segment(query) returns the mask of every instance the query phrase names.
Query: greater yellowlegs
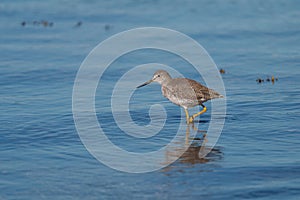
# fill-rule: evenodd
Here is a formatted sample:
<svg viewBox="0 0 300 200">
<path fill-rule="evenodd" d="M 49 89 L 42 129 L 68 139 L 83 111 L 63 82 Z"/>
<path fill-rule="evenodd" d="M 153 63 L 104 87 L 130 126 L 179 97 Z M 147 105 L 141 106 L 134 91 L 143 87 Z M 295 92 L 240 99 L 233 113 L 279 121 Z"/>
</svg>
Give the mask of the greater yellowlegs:
<svg viewBox="0 0 300 200">
<path fill-rule="evenodd" d="M 222 98 L 223 96 L 213 90 L 208 88 L 193 80 L 186 78 L 172 78 L 167 71 L 161 70 L 157 70 L 154 74 L 151 80 L 148 81 L 137 87 L 138 88 L 142 87 L 151 83 L 152 82 L 158 82 L 161 86 L 162 94 L 173 103 L 180 106 L 184 108 L 186 116 L 187 123 L 192 123 L 196 117 L 206 112 L 207 108 L 202 104 L 205 102 L 212 99 L 218 98 Z M 188 108 L 194 107 L 200 104 L 203 108 L 201 111 L 195 114 L 190 117 L 188 112 Z"/>
</svg>

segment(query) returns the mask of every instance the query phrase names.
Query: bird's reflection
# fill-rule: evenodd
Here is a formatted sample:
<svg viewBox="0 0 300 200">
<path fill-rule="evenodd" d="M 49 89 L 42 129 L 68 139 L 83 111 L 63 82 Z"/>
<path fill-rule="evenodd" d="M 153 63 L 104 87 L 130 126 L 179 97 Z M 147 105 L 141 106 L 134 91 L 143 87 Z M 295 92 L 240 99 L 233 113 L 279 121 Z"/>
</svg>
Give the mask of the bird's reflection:
<svg viewBox="0 0 300 200">
<path fill-rule="evenodd" d="M 194 124 L 190 124 L 186 126 L 186 131 L 185 138 L 180 142 L 178 142 L 166 150 L 166 162 L 170 161 L 175 157 L 179 159 L 176 162 L 164 168 L 163 171 L 168 171 L 179 165 L 186 167 L 192 165 L 198 164 L 202 164 L 222 159 L 223 154 L 220 148 L 216 147 L 212 148 L 205 145 L 208 141 L 206 134 L 206 131 L 197 129 Z M 191 137 L 192 134 L 195 137 Z"/>
</svg>

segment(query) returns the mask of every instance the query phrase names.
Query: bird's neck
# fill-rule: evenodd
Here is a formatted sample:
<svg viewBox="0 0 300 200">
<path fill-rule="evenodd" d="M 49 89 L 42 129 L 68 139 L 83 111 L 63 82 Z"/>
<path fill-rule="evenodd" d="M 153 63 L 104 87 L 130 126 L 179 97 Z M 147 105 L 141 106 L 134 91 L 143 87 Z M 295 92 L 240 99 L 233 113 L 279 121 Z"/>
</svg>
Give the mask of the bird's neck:
<svg viewBox="0 0 300 200">
<path fill-rule="evenodd" d="M 173 78 L 167 78 L 161 82 L 162 87 L 163 86 L 166 86 L 172 79 Z"/>
</svg>

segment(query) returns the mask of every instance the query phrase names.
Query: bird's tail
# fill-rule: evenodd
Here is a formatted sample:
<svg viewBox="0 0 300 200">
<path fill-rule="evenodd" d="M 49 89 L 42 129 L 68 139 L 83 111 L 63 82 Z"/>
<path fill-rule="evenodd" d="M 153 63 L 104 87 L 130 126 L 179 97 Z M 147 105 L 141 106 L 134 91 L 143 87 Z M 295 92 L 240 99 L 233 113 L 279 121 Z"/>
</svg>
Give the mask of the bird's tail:
<svg viewBox="0 0 300 200">
<path fill-rule="evenodd" d="M 212 99 L 220 98 L 224 98 L 224 96 L 215 91 L 211 89 L 209 89 L 210 97 Z"/>
</svg>

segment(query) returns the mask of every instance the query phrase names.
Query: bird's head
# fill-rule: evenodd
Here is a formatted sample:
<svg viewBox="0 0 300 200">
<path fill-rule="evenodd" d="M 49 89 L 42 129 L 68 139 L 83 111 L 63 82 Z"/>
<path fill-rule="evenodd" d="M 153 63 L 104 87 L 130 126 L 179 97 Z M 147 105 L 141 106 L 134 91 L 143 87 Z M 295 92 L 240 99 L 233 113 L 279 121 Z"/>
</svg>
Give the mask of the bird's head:
<svg viewBox="0 0 300 200">
<path fill-rule="evenodd" d="M 146 82 L 141 85 L 137 86 L 137 88 L 139 88 L 149 84 L 152 82 L 157 82 L 162 85 L 168 82 L 171 78 L 171 77 L 167 71 L 161 70 L 159 70 L 155 72 L 153 76 L 150 80 Z"/>
</svg>

